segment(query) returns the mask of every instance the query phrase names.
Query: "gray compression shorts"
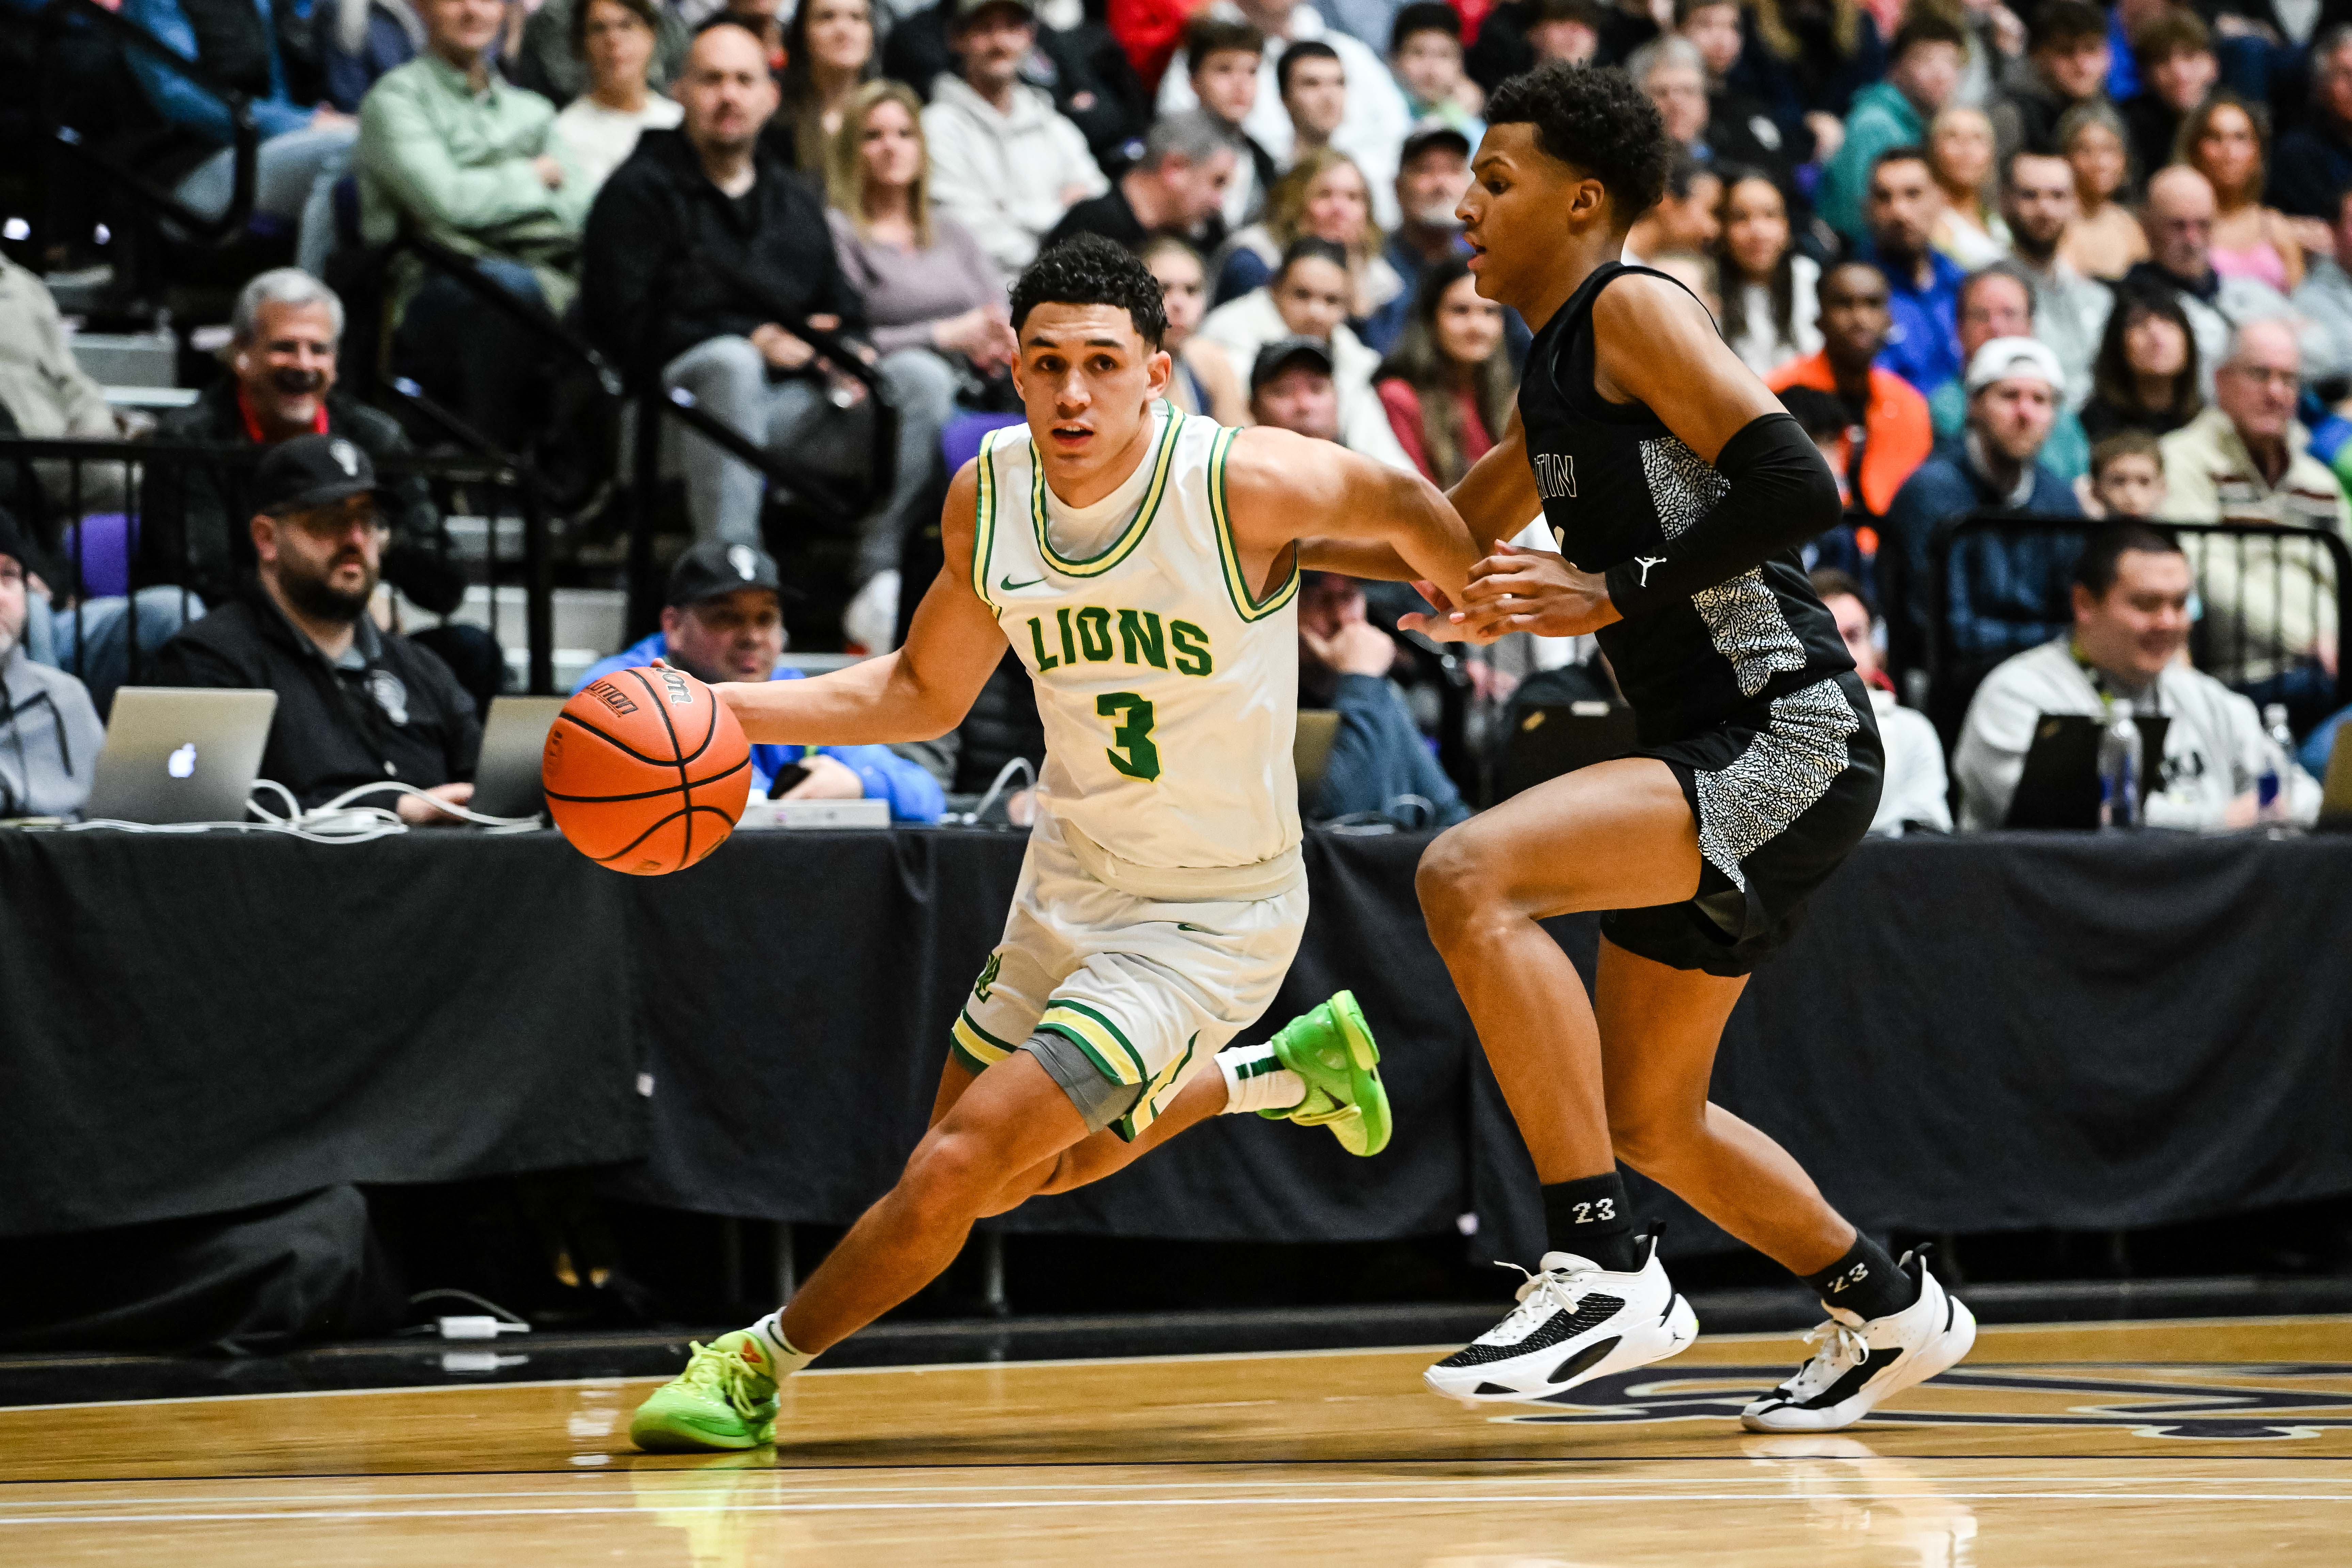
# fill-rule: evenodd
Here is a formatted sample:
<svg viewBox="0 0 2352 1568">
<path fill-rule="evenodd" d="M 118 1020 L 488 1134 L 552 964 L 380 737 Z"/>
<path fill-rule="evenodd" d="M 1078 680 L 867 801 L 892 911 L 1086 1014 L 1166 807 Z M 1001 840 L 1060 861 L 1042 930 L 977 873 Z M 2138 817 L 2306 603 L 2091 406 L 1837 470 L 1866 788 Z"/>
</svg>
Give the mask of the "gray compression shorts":
<svg viewBox="0 0 2352 1568">
<path fill-rule="evenodd" d="M 1039 1032 L 1017 1047 L 1037 1058 L 1082 1115 L 1088 1134 L 1098 1132 L 1134 1109 L 1142 1097 L 1145 1086 L 1121 1084 L 1103 1074 L 1078 1047 L 1057 1034 Z"/>
</svg>

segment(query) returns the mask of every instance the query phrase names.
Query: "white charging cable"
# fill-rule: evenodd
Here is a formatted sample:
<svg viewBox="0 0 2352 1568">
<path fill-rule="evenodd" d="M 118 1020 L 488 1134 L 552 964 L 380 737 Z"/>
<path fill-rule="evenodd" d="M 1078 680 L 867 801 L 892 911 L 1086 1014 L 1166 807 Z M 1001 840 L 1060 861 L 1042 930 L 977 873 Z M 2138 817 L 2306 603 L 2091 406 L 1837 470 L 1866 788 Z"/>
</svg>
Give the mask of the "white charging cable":
<svg viewBox="0 0 2352 1568">
<path fill-rule="evenodd" d="M 965 826 L 977 826 L 1005 789 L 1008 781 L 1017 773 L 1024 779 L 1022 789 L 1034 789 L 1036 784 L 1035 770 L 1026 758 L 1015 755 L 1003 764 L 973 810 L 961 814 L 947 814 L 941 820 Z"/>
<path fill-rule="evenodd" d="M 360 784 L 308 811 L 300 810 L 290 791 L 273 780 L 257 780 L 248 807 L 262 819 L 261 826 L 319 842 L 361 842 L 405 831 L 412 826 L 401 818 L 394 808 L 353 804 L 368 795 L 385 793 L 422 799 L 429 808 L 452 818 L 497 832 L 509 833 L 534 830 L 541 825 L 538 817 L 502 817 L 476 813 L 413 784 L 389 780 Z M 264 790 L 274 792 L 284 802 L 285 815 L 273 812 L 258 798 Z"/>
<path fill-rule="evenodd" d="M 275 780 L 256 780 L 247 805 L 259 821 L 181 824 L 146 824 L 116 819 L 99 819 L 66 825 L 66 831 L 107 828 L 142 833 L 203 833 L 216 830 L 274 832 L 317 844 L 354 844 L 404 833 L 411 828 L 394 808 L 352 804 L 370 794 L 383 793 L 420 797 L 440 814 L 499 833 L 534 831 L 541 825 L 538 816 L 505 817 L 475 813 L 413 784 L 389 780 L 360 784 L 308 811 L 301 809 L 291 792 Z M 278 810 L 265 802 L 266 791 L 283 804 Z"/>
<path fill-rule="evenodd" d="M 408 1300 L 412 1307 L 425 1300 L 442 1297 L 457 1298 L 488 1310 L 482 1314 L 439 1315 L 430 1324 L 416 1324 L 400 1331 L 403 1335 L 436 1333 L 442 1340 L 495 1340 L 502 1334 L 531 1332 L 531 1325 L 510 1311 L 473 1292 L 452 1288 L 438 1288 L 413 1294 Z M 494 1365 L 480 1365 L 449 1370 L 495 1370 Z"/>
</svg>

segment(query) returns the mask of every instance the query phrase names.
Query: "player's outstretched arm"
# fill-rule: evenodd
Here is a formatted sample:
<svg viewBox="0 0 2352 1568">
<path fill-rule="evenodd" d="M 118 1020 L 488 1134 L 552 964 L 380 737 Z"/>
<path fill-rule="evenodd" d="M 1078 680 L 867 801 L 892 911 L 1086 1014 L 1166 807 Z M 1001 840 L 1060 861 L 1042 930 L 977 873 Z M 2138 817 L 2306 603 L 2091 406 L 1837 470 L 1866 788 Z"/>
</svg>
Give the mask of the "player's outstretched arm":
<svg viewBox="0 0 2352 1568">
<path fill-rule="evenodd" d="M 1541 499 L 1528 454 L 1519 412 L 1514 406 L 1503 434 L 1487 452 L 1478 458 L 1447 493 L 1448 497 L 1485 554 L 1501 542 L 1515 538 L 1542 516 Z"/>
<path fill-rule="evenodd" d="M 1006 645 L 992 611 L 976 595 L 970 580 L 977 489 L 973 465 L 968 462 L 952 481 L 942 512 L 943 568 L 919 605 L 905 645 L 896 652 L 804 680 L 726 683 L 716 688 L 754 744 L 848 745 L 934 739 L 960 723 L 1000 661 Z"/>
<path fill-rule="evenodd" d="M 1608 594 L 1619 615 L 1629 618 L 1729 581 L 1780 552 L 1795 548 L 1838 523 L 1842 510 L 1836 481 L 1814 444 L 1770 392 L 1724 342 L 1703 306 L 1670 280 L 1638 275 L 1614 280 L 1594 302 L 1595 386 L 1601 395 L 1612 401 L 1629 397 L 1646 405 L 1692 450 L 1713 466 L 1729 488 L 1715 507 L 1663 545 L 1663 560 L 1612 565 L 1607 573 Z"/>
<path fill-rule="evenodd" d="M 1260 582 L 1289 547 L 1297 544 L 1301 566 L 1361 576 L 1428 579 L 1448 594 L 1458 594 L 1481 551 L 1444 494 L 1420 475 L 1389 468 L 1336 445 L 1263 426 L 1240 432 L 1227 458 L 1225 488 L 1235 539 L 1246 569 L 1264 563 Z"/>
<path fill-rule="evenodd" d="M 1445 494 L 1481 554 L 1494 560 L 1514 549 L 1507 542 L 1542 517 L 1540 498 L 1528 458 L 1518 413 L 1514 408 L 1503 437 Z M 1524 625 L 1498 626 L 1490 633 L 1456 611 L 1461 600 L 1424 578 L 1391 546 L 1382 542 L 1325 537 L 1301 542 L 1302 564 L 1371 580 L 1413 581 L 1439 609 L 1435 615 L 1404 616 L 1399 624 L 1442 640 L 1486 641 L 1507 630 L 1529 629 Z"/>
<path fill-rule="evenodd" d="M 1556 555 L 1503 543 L 1475 567 L 1458 626 L 1470 636 L 1488 637 L 1522 630 L 1556 637 L 1589 633 L 1733 579 L 1780 551 L 1790 549 L 1837 522 L 1840 508 L 1835 481 L 1817 449 L 1763 384 L 1724 344 L 1703 307 L 1679 288 L 1662 279 L 1634 274 L 1611 282 L 1594 304 L 1595 388 L 1609 401 L 1639 400 L 1728 482 L 1729 489 L 1713 509 L 1664 544 L 1662 555 L 1585 570 Z"/>
</svg>

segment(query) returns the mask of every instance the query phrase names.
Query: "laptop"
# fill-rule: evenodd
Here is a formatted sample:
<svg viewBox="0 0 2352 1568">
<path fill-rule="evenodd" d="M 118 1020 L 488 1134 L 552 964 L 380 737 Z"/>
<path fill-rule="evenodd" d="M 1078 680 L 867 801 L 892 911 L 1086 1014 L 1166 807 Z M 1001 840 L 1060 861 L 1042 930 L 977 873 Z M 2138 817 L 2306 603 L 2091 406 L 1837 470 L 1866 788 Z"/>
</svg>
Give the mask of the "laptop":
<svg viewBox="0 0 2352 1568">
<path fill-rule="evenodd" d="M 1632 707 L 1619 701 L 1580 700 L 1565 703 L 1532 705 L 1522 710 L 1508 739 L 1497 795 L 1498 801 L 1579 768 L 1628 755 L 1638 742 L 1636 721 Z"/>
<path fill-rule="evenodd" d="M 2099 826 L 2100 787 L 2097 760 L 2103 721 L 2089 715 L 2042 715 L 2037 721 L 2021 774 L 2003 826 L 2011 828 L 2094 830 Z M 2160 773 L 2168 718 L 2162 715 L 2135 715 L 2144 745 L 2138 805 L 2141 814 Z"/>
<path fill-rule="evenodd" d="M 475 792 L 467 809 L 480 815 L 518 818 L 535 816 L 545 809 L 541 780 L 542 753 L 547 735 L 567 700 L 560 697 L 497 695 L 491 701 L 475 773 Z"/>
<path fill-rule="evenodd" d="M 278 697 L 271 690 L 124 687 L 116 695 L 83 817 L 148 824 L 241 823 L 247 819 L 247 803 L 261 764 Z"/>
<path fill-rule="evenodd" d="M 2352 721 L 2339 726 L 2331 751 L 2317 821 L 2319 828 L 2339 831 L 2352 831 Z"/>
<path fill-rule="evenodd" d="M 1311 802 L 1317 799 L 1325 778 L 1339 727 L 1339 714 L 1334 710 L 1301 709 L 1297 711 L 1293 749 L 1294 769 L 1301 802 Z"/>
</svg>

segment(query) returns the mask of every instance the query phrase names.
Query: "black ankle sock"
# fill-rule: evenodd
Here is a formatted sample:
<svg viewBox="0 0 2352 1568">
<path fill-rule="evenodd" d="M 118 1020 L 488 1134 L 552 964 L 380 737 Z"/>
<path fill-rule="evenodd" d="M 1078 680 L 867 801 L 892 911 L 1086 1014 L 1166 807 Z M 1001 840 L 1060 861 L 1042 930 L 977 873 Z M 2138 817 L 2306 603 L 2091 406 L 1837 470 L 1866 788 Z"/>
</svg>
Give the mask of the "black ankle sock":
<svg viewBox="0 0 2352 1568">
<path fill-rule="evenodd" d="M 1858 1233 L 1856 1241 L 1848 1252 L 1827 1268 L 1803 1278 L 1828 1306 L 1848 1310 L 1866 1321 L 1895 1313 L 1916 1302 L 1919 1292 L 1916 1280 L 1868 1236 Z"/>
<path fill-rule="evenodd" d="M 1549 1248 L 1586 1258 L 1612 1272 L 1632 1272 L 1643 1263 L 1621 1173 L 1613 1170 L 1601 1174 L 1542 1186 Z"/>
</svg>

